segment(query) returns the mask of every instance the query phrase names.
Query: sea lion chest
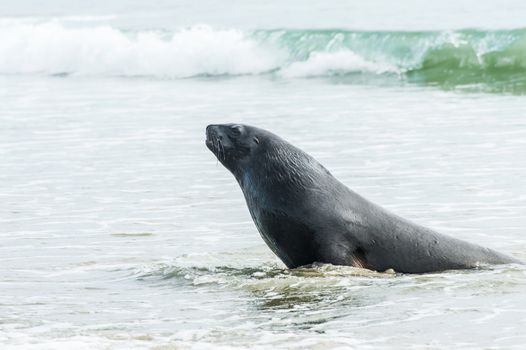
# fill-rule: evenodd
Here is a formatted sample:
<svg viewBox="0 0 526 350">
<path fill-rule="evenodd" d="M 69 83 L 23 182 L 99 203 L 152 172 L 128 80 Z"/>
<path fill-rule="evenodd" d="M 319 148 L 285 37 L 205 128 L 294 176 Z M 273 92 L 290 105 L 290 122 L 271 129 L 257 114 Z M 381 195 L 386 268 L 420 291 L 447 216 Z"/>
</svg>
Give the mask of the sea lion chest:
<svg viewBox="0 0 526 350">
<path fill-rule="evenodd" d="M 296 267 L 310 264 L 315 261 L 322 262 L 327 258 L 327 244 L 331 243 L 330 234 L 342 231 L 341 222 L 330 218 L 331 215 L 325 215 L 336 208 L 325 208 L 326 204 L 314 191 L 286 178 L 282 178 L 283 181 L 274 181 L 279 177 L 274 177 L 273 181 L 263 178 L 264 174 L 256 174 L 247 172 L 240 182 L 251 216 L 261 236 L 274 253 L 289 267 Z M 348 255 L 347 248 L 344 244 L 340 246 L 344 248 L 343 255 Z"/>
</svg>

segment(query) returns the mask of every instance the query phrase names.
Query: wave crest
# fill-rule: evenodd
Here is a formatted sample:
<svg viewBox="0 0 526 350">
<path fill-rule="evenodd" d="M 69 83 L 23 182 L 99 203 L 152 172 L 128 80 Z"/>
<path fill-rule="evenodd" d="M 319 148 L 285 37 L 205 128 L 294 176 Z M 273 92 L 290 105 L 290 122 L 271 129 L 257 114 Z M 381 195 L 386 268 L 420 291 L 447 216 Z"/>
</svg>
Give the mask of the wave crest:
<svg viewBox="0 0 526 350">
<path fill-rule="evenodd" d="M 526 92 L 526 30 L 490 31 L 469 30 L 454 32 L 367 32 L 336 30 L 261 30 L 246 32 L 233 29 L 213 29 L 207 26 L 197 26 L 172 32 L 153 31 L 126 32 L 107 26 L 83 27 L 67 27 L 59 21 L 32 23 L 25 21 L 0 21 L 0 74 L 56 74 L 122 76 L 148 76 L 162 78 L 186 78 L 195 76 L 246 75 L 272 74 L 282 78 L 327 77 L 336 78 L 344 76 L 348 82 L 367 82 L 385 78 L 448 87 L 484 85 L 491 91 Z"/>
<path fill-rule="evenodd" d="M 133 76 L 149 76 L 182 78 L 200 75 L 225 75 L 258 74 L 274 69 L 280 64 L 276 60 L 279 55 L 262 48 L 242 32 L 235 30 L 214 30 L 206 26 L 199 26 L 181 30 L 170 35 L 161 32 L 149 31 L 134 33 L 125 33 L 110 27 L 68 28 L 55 21 L 41 24 L 21 24 L 2 26 L 0 32 L 0 72 L 10 74 L 22 73 L 112 75 Z"/>
<path fill-rule="evenodd" d="M 391 67 L 386 64 L 382 64 L 369 61 L 349 50 L 343 50 L 335 52 L 315 52 L 311 54 L 307 60 L 303 61 L 294 62 L 282 69 L 281 74 L 286 77 L 309 77 L 332 76 L 345 75 L 355 73 L 364 73 L 366 72 L 378 74 L 389 73 L 398 73 L 397 67 Z"/>
</svg>

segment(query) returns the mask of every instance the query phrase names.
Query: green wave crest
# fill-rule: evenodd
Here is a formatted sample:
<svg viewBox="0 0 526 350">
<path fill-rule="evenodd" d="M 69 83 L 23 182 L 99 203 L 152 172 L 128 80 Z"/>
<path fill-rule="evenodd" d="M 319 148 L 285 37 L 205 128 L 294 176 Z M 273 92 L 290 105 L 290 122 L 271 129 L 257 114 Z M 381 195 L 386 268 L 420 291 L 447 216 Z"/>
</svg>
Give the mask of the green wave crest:
<svg viewBox="0 0 526 350">
<path fill-rule="evenodd" d="M 526 93 L 526 29 L 492 31 L 470 30 L 439 32 L 373 32 L 334 30 L 278 30 L 256 31 L 251 35 L 262 44 L 277 48 L 288 55 L 287 61 L 289 65 L 308 62 L 317 55 L 346 52 L 350 52 L 379 67 L 389 67 L 385 69 L 372 70 L 340 69 L 347 66 L 340 64 L 332 70 L 330 66 L 326 67 L 323 75 L 349 80 L 359 75 L 381 75 L 385 78 L 398 79 L 412 83 L 434 85 L 448 89 L 470 89 L 494 92 Z"/>
</svg>

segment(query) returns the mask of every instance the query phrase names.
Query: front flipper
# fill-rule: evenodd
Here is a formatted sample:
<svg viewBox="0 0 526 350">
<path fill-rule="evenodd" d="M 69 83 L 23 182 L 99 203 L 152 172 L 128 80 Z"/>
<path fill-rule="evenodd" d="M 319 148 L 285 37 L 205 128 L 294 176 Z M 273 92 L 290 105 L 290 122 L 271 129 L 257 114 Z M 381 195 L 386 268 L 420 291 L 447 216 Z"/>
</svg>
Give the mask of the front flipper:
<svg viewBox="0 0 526 350">
<path fill-rule="evenodd" d="M 359 268 L 372 269 L 367 260 L 366 254 L 364 250 L 363 249 L 359 247 L 354 250 L 352 254 L 352 261 L 351 266 L 357 267 Z"/>
<path fill-rule="evenodd" d="M 342 265 L 368 269 L 373 269 L 367 258 L 367 252 L 361 247 L 355 247 L 342 240 L 339 241 L 333 240 L 321 247 L 318 257 L 318 261 L 322 263 L 329 263 L 335 265 Z"/>
</svg>

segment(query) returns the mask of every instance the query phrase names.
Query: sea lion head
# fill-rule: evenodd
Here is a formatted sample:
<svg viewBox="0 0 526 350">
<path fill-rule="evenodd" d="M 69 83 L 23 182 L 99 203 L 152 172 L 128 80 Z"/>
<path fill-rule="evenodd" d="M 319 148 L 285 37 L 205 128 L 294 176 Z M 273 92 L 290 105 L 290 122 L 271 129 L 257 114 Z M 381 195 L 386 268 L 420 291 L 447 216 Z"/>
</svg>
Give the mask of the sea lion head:
<svg viewBox="0 0 526 350">
<path fill-rule="evenodd" d="M 223 165 L 235 175 L 242 169 L 244 165 L 248 163 L 251 157 L 258 149 L 261 145 L 261 139 L 263 130 L 246 125 L 238 124 L 219 124 L 215 125 L 208 125 L 206 129 L 206 145 Z"/>
</svg>

